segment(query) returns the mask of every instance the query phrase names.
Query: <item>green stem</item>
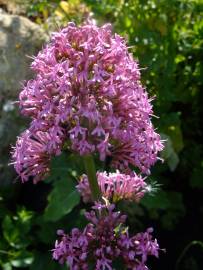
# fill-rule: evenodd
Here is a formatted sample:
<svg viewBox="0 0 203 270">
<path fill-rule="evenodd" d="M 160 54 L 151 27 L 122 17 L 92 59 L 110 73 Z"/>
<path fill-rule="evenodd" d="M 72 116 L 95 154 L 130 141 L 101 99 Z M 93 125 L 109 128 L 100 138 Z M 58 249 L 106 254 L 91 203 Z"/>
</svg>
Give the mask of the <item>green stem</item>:
<svg viewBox="0 0 203 270">
<path fill-rule="evenodd" d="M 13 252 L 6 251 L 4 250 L 0 250 L 0 253 L 3 254 L 14 256 L 16 254 Z"/>
<path fill-rule="evenodd" d="M 89 183 L 92 196 L 93 200 L 96 201 L 101 200 L 101 194 L 99 186 L 97 181 L 95 165 L 94 160 L 92 156 L 93 155 L 87 155 L 83 157 L 84 162 L 85 166 L 85 168 L 88 178 Z"/>
<path fill-rule="evenodd" d="M 199 245 L 202 249 L 203 247 L 203 242 L 199 241 L 195 241 L 195 240 L 191 242 L 190 242 L 183 250 L 180 255 L 176 263 L 175 268 L 176 270 L 179 269 L 180 263 L 187 252 L 192 246 L 197 245 Z"/>
</svg>

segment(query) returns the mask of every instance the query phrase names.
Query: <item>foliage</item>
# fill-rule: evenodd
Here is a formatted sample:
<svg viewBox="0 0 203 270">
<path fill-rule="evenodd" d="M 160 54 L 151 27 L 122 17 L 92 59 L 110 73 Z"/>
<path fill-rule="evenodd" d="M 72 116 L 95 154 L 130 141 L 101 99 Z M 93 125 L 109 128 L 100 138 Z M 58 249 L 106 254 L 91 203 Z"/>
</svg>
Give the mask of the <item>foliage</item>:
<svg viewBox="0 0 203 270">
<path fill-rule="evenodd" d="M 2 240 L 0 246 L 0 265 L 4 270 L 11 269 L 14 267 L 18 268 L 21 267 L 26 267 L 32 264 L 33 260 L 33 256 L 32 252 L 27 249 L 32 240 L 29 234 L 30 232 L 31 222 L 33 215 L 32 211 L 28 211 L 24 208 L 22 208 L 17 210 L 17 214 L 13 216 L 8 214 L 4 216 L 2 223 Z"/>
<path fill-rule="evenodd" d="M 80 0 L 63 1 L 57 0 L 50 0 L 52 1 L 44 0 L 31 0 L 27 6 L 27 16 L 39 24 L 42 24 L 44 28 L 48 31 L 53 30 L 62 26 L 66 25 L 68 21 L 73 21 L 79 24 L 80 23 L 84 21 L 89 17 L 90 13 L 90 9 Z"/>
<path fill-rule="evenodd" d="M 53 181 L 53 188 L 48 197 L 48 204 L 45 210 L 44 215 L 44 219 L 47 221 L 56 221 L 71 212 L 74 207 L 79 204 L 80 198 L 79 194 L 75 188 L 76 182 L 71 175 L 70 169 L 67 165 L 69 160 L 64 154 L 59 158 L 55 158 L 54 162 L 52 162 L 52 170 L 49 177 L 46 181 Z M 74 174 L 74 171 L 71 172 Z"/>
<path fill-rule="evenodd" d="M 78 205 L 80 201 L 79 195 L 75 189 L 76 181 L 76 167 L 79 174 L 82 170 L 78 162 L 70 155 L 63 155 L 52 160 L 52 172 L 45 182 L 45 189 L 50 190 L 45 206 L 42 206 L 43 211 L 33 211 L 27 210 L 24 206 L 20 206 L 15 209 L 8 209 L 11 208 L 5 204 L 15 197 L 16 203 L 22 205 L 22 203 L 18 203 L 19 198 L 26 190 L 23 191 L 24 187 L 16 183 L 14 186 L 14 192 L 8 196 L 7 193 L 10 187 L 5 188 L 1 187 L 0 198 L 1 208 L 0 217 L 2 224 L 2 234 L 0 234 L 0 267 L 4 270 L 9 270 L 14 268 L 44 269 L 42 268 L 47 267 L 52 270 L 57 269 L 58 265 L 51 260 L 51 254 L 49 251 L 53 246 L 56 236 L 56 231 L 61 225 L 61 228 L 70 228 L 75 224 L 82 226 L 84 222 L 83 214 L 83 210 L 78 213 L 72 209 Z M 40 198 L 38 197 L 33 200 L 40 200 Z M 32 207 L 29 203 L 27 207 Z M 37 185 L 36 189 L 40 189 Z M 44 256 L 43 252 L 47 252 Z M 44 194 L 39 195 L 44 197 Z M 77 221 L 74 220 L 76 217 Z M 39 207 L 41 208 L 41 203 Z"/>
<path fill-rule="evenodd" d="M 203 183 L 203 147 L 201 142 L 202 134 L 201 126 L 202 122 L 202 94 L 201 89 L 203 82 L 202 46 L 203 42 L 203 23 L 202 18 L 203 4 L 201 0 L 117 0 L 89 0 L 81 1 L 77 0 L 63 1 L 31 0 L 26 7 L 27 16 L 33 20 L 47 27 L 50 20 L 59 18 L 59 26 L 67 20 L 73 20 L 80 24 L 91 10 L 98 23 L 111 22 L 115 31 L 127 37 L 132 52 L 139 60 L 144 83 L 149 91 L 151 96 L 156 95 L 155 112 L 161 119 L 153 118 L 154 123 L 158 126 L 166 145 L 163 155 L 165 162 L 161 167 L 158 163 L 153 172 L 152 182 L 157 181 L 160 185 L 160 189 L 156 196 L 148 196 L 136 207 L 132 204 L 121 205 L 119 206 L 129 213 L 129 222 L 135 231 L 137 227 L 144 227 L 153 222 L 158 236 L 161 240 L 161 246 L 169 250 L 167 255 L 162 255 L 163 265 L 158 264 L 153 269 L 174 269 L 177 260 L 185 246 L 190 242 L 200 239 L 202 220 L 202 209 L 199 204 Z M 21 185 L 17 183 L 7 187 L 1 187 L 0 194 L 1 201 L 0 216 L 2 231 L 0 235 L 0 267 L 4 270 L 8 270 L 17 268 L 40 269 L 47 268 L 53 270 L 59 268 L 50 259 L 49 251 L 53 246 L 56 228 L 64 228 L 68 231 L 73 225 L 80 228 L 85 222 L 83 216 L 83 210 L 78 214 L 76 210 L 83 205 L 79 201 L 79 195 L 73 190 L 77 177 L 81 174 L 83 166 L 81 161 L 68 154 L 52 161 L 52 177 L 34 187 L 29 184 Z M 191 258 L 190 269 L 200 269 L 202 253 L 198 250 L 200 256 L 195 255 L 188 250 L 189 256 L 182 257 L 177 269 L 187 269 L 186 257 Z M 23 199 L 26 192 L 33 192 Z M 41 190 L 36 197 L 36 189 Z M 64 201 L 59 206 L 58 201 Z"/>
</svg>

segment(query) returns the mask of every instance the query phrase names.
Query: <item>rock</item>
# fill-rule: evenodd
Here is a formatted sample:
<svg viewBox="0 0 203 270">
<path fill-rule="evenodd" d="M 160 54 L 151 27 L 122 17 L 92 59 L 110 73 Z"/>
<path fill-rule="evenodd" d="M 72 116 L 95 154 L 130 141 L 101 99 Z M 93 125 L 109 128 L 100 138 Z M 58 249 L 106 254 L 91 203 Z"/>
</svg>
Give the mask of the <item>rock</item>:
<svg viewBox="0 0 203 270">
<path fill-rule="evenodd" d="M 11 14 L 17 14 L 19 15 L 26 14 L 26 10 L 28 7 L 29 3 L 28 1 L 10 0 L 0 0 L 0 7 L 1 7 L 6 11 Z"/>
<path fill-rule="evenodd" d="M 43 43 L 48 40 L 47 36 L 40 26 L 32 22 L 26 18 L 21 16 L 5 14 L 6 13 L 0 13 L 0 102 L 2 98 L 5 100 L 8 98 L 16 98 L 18 94 L 21 87 L 22 82 L 32 77 L 32 74 L 29 68 L 31 60 L 28 56 L 36 55 L 41 48 Z"/>
<path fill-rule="evenodd" d="M 40 27 L 26 18 L 15 15 L 10 15 L 0 10 L 0 185 L 1 187 L 13 182 L 16 177 L 13 167 L 7 164 L 11 162 L 10 157 L 11 145 L 15 145 L 16 138 L 25 127 L 25 121 L 19 113 L 17 108 L 11 103 L 17 99 L 18 94 L 22 86 L 21 85 L 23 81 L 32 78 L 33 75 L 29 67 L 32 59 L 27 56 L 36 55 L 38 51 L 42 48 L 42 44 L 48 40 L 48 37 Z"/>
</svg>

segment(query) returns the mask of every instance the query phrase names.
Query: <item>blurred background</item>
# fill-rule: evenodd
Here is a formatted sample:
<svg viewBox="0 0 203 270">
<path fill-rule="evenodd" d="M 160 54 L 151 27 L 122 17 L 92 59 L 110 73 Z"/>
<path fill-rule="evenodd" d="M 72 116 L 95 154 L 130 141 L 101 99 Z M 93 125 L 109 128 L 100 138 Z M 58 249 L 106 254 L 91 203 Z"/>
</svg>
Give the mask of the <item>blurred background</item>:
<svg viewBox="0 0 203 270">
<path fill-rule="evenodd" d="M 0 0 L 0 227 L 0 269 L 7 270 L 19 269 L 42 270 L 68 269 L 52 262 L 51 253 L 58 228 L 64 228 L 67 232 L 74 226 L 82 227 L 85 223 L 83 215 L 85 208 L 74 188 L 77 182 L 77 178 L 84 170 L 81 161 L 70 154 L 53 159 L 51 176 L 43 182 L 33 185 L 31 181 L 22 185 L 9 162 L 11 146 L 15 145 L 16 137 L 26 128 L 29 120 L 21 117 L 17 107 L 13 103 L 17 98 L 22 81 L 33 77 L 29 67 L 31 59 L 27 56 L 35 55 L 49 39 L 51 32 L 59 29 L 70 21 L 80 24 L 90 20 L 99 25 L 109 22 L 113 24 L 113 31 L 125 37 L 135 58 L 139 60 L 142 71 L 142 79 L 151 97 L 155 95 L 154 110 L 159 117 L 152 120 L 166 142 L 162 156 L 165 160 L 164 164 L 159 163 L 153 168 L 150 180 L 157 189 L 153 196 L 146 196 L 138 206 L 133 203 L 121 203 L 118 207 L 129 215 L 128 224 L 132 232 L 144 230 L 149 226 L 153 226 L 161 248 L 166 249 L 166 253 L 160 251 L 160 258 L 149 261 L 150 270 L 203 270 L 203 146 L 202 141 L 203 129 L 203 95 L 202 91 L 203 75 L 203 0 L 197 0 L 75 0 L 66 1 L 52 0 Z"/>
</svg>

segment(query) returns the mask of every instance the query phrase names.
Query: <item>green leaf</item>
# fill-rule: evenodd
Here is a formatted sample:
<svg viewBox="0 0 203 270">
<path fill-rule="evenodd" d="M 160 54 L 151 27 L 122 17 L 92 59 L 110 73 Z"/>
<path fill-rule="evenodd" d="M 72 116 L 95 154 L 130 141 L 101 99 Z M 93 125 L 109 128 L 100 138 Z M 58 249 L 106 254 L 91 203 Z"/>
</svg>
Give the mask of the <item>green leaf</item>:
<svg viewBox="0 0 203 270">
<path fill-rule="evenodd" d="M 4 270 L 12 270 L 12 266 L 11 266 L 10 262 L 8 262 L 4 264 L 3 263 L 2 268 Z"/>
<path fill-rule="evenodd" d="M 62 155 L 52 158 L 51 163 L 51 169 L 50 176 L 44 181 L 48 183 L 55 181 L 57 181 L 59 178 L 60 180 L 63 175 L 63 174 L 67 175 L 69 171 L 70 164 L 68 162 L 68 156 L 63 153 Z"/>
<path fill-rule="evenodd" d="M 26 267 L 32 264 L 32 263 L 34 259 L 33 254 L 31 252 L 23 251 L 17 256 L 18 257 L 12 260 L 11 261 L 12 266 L 16 267 L 17 268 Z"/>
<path fill-rule="evenodd" d="M 31 219 L 33 215 L 32 211 L 28 211 L 24 208 L 19 208 L 16 216 L 11 217 L 7 215 L 4 219 L 2 223 L 3 235 L 5 239 L 9 244 L 9 245 L 18 249 L 22 249 L 20 248 L 25 247 L 29 244 L 30 237 L 26 234 L 28 234 L 31 228 Z"/>
<path fill-rule="evenodd" d="M 55 182 L 53 190 L 51 192 L 48 197 L 48 202 L 49 202 L 47 207 L 45 210 L 44 217 L 46 221 L 56 221 L 71 212 L 74 207 L 79 203 L 80 199 L 79 193 L 77 191 L 75 187 L 75 181 L 68 175 L 63 178 Z"/>
<path fill-rule="evenodd" d="M 176 168 L 179 162 L 179 158 L 175 151 L 174 150 L 168 158 L 167 161 L 169 167 L 172 172 L 175 171 Z"/>
<path fill-rule="evenodd" d="M 60 179 L 65 175 L 65 176 L 69 175 L 75 178 L 78 174 L 80 175 L 82 174 L 81 163 L 78 157 L 72 154 L 62 153 L 61 155 L 56 157 L 52 158 L 51 163 L 51 171 L 50 175 L 45 181 L 45 182 L 50 183 Z"/>
<path fill-rule="evenodd" d="M 186 59 L 184 55 L 178 54 L 177 56 L 176 54 L 175 63 L 177 64 L 183 61 L 185 61 L 185 59 Z"/>
<path fill-rule="evenodd" d="M 30 231 L 31 227 L 31 223 L 33 216 L 33 212 L 27 210 L 23 207 L 21 208 L 19 208 L 17 212 L 17 217 L 15 217 L 16 226 L 18 227 L 19 231 L 23 231 L 24 233 L 24 235 Z"/>
<path fill-rule="evenodd" d="M 48 197 L 48 204 L 45 210 L 44 217 L 45 221 L 56 221 L 71 212 L 74 207 L 78 204 L 80 200 L 80 196 L 75 187 L 76 182 L 72 179 L 77 175 L 76 171 L 77 167 L 77 161 L 75 160 L 75 156 L 71 155 L 68 156 L 65 152 L 62 155 L 53 159 L 52 160 L 50 177 L 46 180 L 49 182 L 53 182 L 53 189 Z"/>
<path fill-rule="evenodd" d="M 20 243 L 20 234 L 18 230 L 13 223 L 13 222 L 10 216 L 6 216 L 3 221 L 2 226 L 3 231 L 3 235 L 6 241 L 13 247 L 14 247 L 18 248 Z"/>
<path fill-rule="evenodd" d="M 162 134 L 162 139 L 166 140 L 165 141 L 164 148 L 161 154 L 162 158 L 166 161 L 171 171 L 174 171 L 176 168 L 179 162 L 179 158 L 175 151 L 173 147 L 172 141 L 171 141 L 170 137 L 164 134 Z"/>
</svg>

